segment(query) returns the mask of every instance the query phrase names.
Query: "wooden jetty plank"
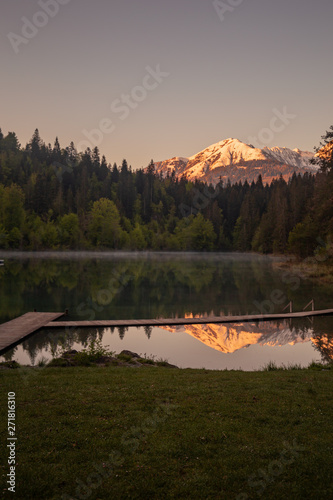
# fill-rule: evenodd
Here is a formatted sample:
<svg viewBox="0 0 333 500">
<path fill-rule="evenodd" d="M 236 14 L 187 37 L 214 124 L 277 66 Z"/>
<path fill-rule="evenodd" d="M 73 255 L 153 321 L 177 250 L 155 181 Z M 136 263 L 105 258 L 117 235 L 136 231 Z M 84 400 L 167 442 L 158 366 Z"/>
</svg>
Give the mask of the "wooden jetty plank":
<svg viewBox="0 0 333 500">
<path fill-rule="evenodd" d="M 65 314 L 63 313 L 49 313 L 29 312 L 15 319 L 0 325 L 0 353 L 3 351 L 8 349 L 16 344 L 31 334 L 43 327 L 47 324 L 59 318 Z"/>
<path fill-rule="evenodd" d="M 278 314 L 256 315 L 232 316 L 221 316 L 194 318 L 177 318 L 155 319 L 127 320 L 112 320 L 78 321 L 63 321 L 51 322 L 44 326 L 48 328 L 53 327 L 59 328 L 102 327 L 115 327 L 148 326 L 167 326 L 218 323 L 233 323 L 248 322 L 265 321 L 298 318 L 302 318 L 327 315 L 333 315 L 333 309 L 329 309 L 325 310 L 309 311 Z"/>
<path fill-rule="evenodd" d="M 0 325 L 0 354 L 17 344 L 31 334 L 42 328 L 64 328 L 99 327 L 164 326 L 171 326 L 195 324 L 224 323 L 258 322 L 263 321 L 278 320 L 328 315 L 333 315 L 333 309 L 308 311 L 290 313 L 259 315 L 229 316 L 221 316 L 194 318 L 171 318 L 123 320 L 70 321 L 54 321 L 64 315 L 64 313 L 41 313 L 33 312 L 27 313 L 15 319 Z"/>
</svg>

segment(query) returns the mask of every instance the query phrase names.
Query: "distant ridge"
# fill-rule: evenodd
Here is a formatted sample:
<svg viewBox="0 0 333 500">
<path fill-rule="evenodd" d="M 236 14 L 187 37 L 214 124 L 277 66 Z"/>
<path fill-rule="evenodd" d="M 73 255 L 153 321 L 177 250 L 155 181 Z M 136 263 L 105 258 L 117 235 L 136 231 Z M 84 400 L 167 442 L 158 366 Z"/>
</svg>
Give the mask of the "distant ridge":
<svg viewBox="0 0 333 500">
<path fill-rule="evenodd" d="M 314 153 L 297 149 L 292 150 L 288 148 L 276 147 L 259 149 L 233 138 L 229 138 L 208 147 L 202 151 L 188 158 L 184 157 L 177 157 L 155 163 L 155 171 L 165 177 L 172 174 L 178 178 L 185 176 L 188 180 L 193 181 L 197 179 L 209 183 L 216 184 L 222 179 L 225 183 L 228 179 L 233 183 L 246 180 L 249 182 L 256 181 L 260 173 L 264 183 L 271 183 L 273 179 L 281 175 L 287 180 L 292 176 L 294 172 L 303 174 L 307 172 L 316 172 L 319 168 L 311 163 Z"/>
</svg>

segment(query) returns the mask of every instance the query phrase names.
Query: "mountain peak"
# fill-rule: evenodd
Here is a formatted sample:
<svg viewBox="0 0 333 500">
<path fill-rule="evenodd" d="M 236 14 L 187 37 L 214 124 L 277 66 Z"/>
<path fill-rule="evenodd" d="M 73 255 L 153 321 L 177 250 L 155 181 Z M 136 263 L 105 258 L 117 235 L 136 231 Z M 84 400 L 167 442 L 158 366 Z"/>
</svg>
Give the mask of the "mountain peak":
<svg viewBox="0 0 333 500">
<path fill-rule="evenodd" d="M 261 149 L 245 143 L 236 138 L 229 138 L 213 144 L 205 149 L 188 158 L 178 157 L 155 163 L 155 170 L 165 176 L 173 172 L 178 177 L 186 176 L 189 180 L 197 179 L 209 183 L 217 184 L 220 178 L 225 181 L 229 179 L 232 182 L 256 180 L 261 173 L 264 182 L 270 183 L 272 179 L 283 175 L 287 180 L 294 172 L 299 173 L 317 170 L 310 162 L 315 154 L 297 149 L 292 150 L 288 148 L 274 147 Z"/>
</svg>

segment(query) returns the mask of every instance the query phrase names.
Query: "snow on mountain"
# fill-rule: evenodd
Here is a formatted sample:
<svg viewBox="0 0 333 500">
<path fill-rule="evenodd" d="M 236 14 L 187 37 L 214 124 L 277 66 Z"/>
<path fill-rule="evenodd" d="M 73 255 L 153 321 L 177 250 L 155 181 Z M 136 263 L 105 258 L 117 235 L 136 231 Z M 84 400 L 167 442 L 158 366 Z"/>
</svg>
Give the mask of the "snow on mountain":
<svg viewBox="0 0 333 500">
<path fill-rule="evenodd" d="M 225 181 L 229 178 L 232 183 L 247 179 L 249 181 L 256 180 L 260 173 L 265 183 L 280 175 L 287 179 L 296 171 L 296 173 L 313 172 L 317 168 L 309 162 L 314 157 L 313 153 L 297 149 L 291 150 L 287 148 L 276 147 L 259 149 L 233 138 L 229 138 L 208 147 L 202 151 L 188 158 L 178 157 L 155 163 L 156 172 L 166 176 L 172 174 L 179 178 L 184 176 L 189 180 L 197 179 L 206 182 L 217 184 L 220 178 Z"/>
<path fill-rule="evenodd" d="M 314 157 L 313 153 L 306 151 L 302 151 L 297 148 L 293 150 L 286 148 L 275 147 L 271 148 L 266 147 L 261 150 L 265 153 L 268 158 L 273 158 L 279 162 L 283 163 L 300 168 L 310 168 L 314 169 L 310 162 L 310 160 Z"/>
<path fill-rule="evenodd" d="M 277 324 L 273 323 L 262 323 L 258 325 L 254 323 L 236 324 L 217 324 L 195 325 L 188 325 L 172 327 L 160 327 L 172 332 L 183 332 L 188 334 L 195 338 L 209 347 L 224 353 L 233 353 L 243 348 L 247 348 L 252 345 L 271 346 L 275 346 L 294 345 L 298 343 L 305 343 L 313 340 L 313 330 L 309 329 L 305 332 L 301 332 L 296 329 L 290 329 L 287 323 Z"/>
<path fill-rule="evenodd" d="M 177 175 L 180 175 L 185 169 L 187 165 L 189 160 L 188 158 L 179 157 L 175 157 L 165 162 L 161 162 L 155 163 L 155 168 L 159 171 L 163 170 L 163 174 L 167 175 L 167 174 L 171 175 L 174 171 Z"/>
<path fill-rule="evenodd" d="M 228 140 L 222 141 L 211 146 L 191 157 L 189 159 L 186 170 L 190 179 L 197 178 L 204 177 L 208 170 L 211 171 L 221 167 L 226 167 L 237 164 L 242 165 L 244 162 L 254 160 L 265 160 L 266 158 L 260 149 L 253 148 L 243 143 L 236 139 L 229 138 Z"/>
</svg>

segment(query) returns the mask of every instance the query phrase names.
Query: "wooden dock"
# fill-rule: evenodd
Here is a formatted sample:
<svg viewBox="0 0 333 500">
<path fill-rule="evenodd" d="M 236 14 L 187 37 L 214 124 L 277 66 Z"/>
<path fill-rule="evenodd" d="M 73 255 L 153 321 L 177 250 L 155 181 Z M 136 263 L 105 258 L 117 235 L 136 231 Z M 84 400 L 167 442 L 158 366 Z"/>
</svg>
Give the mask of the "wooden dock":
<svg viewBox="0 0 333 500">
<path fill-rule="evenodd" d="M 202 324 L 233 323 L 254 322 L 302 318 L 329 315 L 333 315 L 333 309 L 328 309 L 324 310 L 295 312 L 277 314 L 233 316 L 216 316 L 177 318 L 143 319 L 135 320 L 105 320 L 83 321 L 54 321 L 64 315 L 64 313 L 41 313 L 33 312 L 27 313 L 15 319 L 0 325 L 0 355 L 4 352 L 13 347 L 30 335 L 43 328 L 72 328 L 91 327 L 95 328 L 106 327 L 126 327 L 167 326 Z"/>
<path fill-rule="evenodd" d="M 54 327 L 60 328 L 81 327 L 130 327 L 153 326 L 169 326 L 182 325 L 203 324 L 255 322 L 299 318 L 328 315 L 333 315 L 333 309 L 327 309 L 329 310 L 308 311 L 277 314 L 257 315 L 231 316 L 226 316 L 177 318 L 146 319 L 134 320 L 105 320 L 83 321 L 63 321 L 51 322 L 46 325 L 47 328 Z"/>
<path fill-rule="evenodd" d="M 59 318 L 65 314 L 63 313 L 47 313 L 29 312 L 15 319 L 0 325 L 0 354 L 19 343 L 25 338 L 43 327 L 47 324 Z"/>
</svg>

